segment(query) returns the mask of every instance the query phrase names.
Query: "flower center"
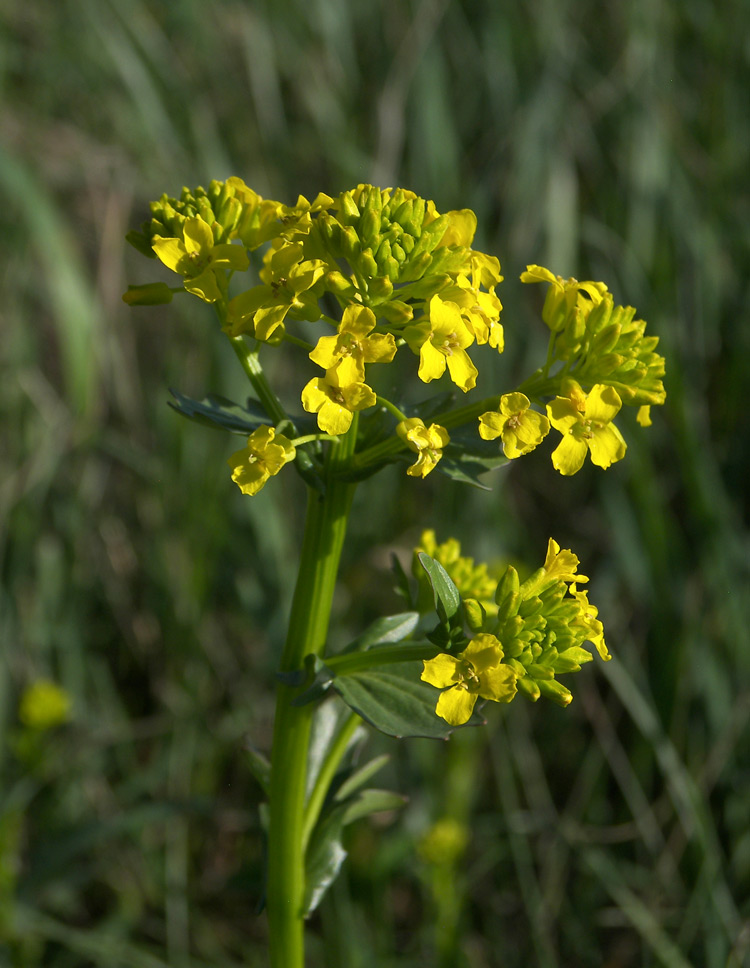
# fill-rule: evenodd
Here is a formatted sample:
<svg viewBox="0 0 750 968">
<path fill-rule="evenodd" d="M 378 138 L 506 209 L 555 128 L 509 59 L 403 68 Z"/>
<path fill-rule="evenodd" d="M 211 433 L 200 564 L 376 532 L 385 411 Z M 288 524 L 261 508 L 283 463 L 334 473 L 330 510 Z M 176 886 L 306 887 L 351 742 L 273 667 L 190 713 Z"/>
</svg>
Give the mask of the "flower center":
<svg viewBox="0 0 750 968">
<path fill-rule="evenodd" d="M 443 336 L 438 348 L 448 356 L 452 355 L 455 350 L 460 348 L 458 337 L 455 331 L 453 331 Z"/>
</svg>

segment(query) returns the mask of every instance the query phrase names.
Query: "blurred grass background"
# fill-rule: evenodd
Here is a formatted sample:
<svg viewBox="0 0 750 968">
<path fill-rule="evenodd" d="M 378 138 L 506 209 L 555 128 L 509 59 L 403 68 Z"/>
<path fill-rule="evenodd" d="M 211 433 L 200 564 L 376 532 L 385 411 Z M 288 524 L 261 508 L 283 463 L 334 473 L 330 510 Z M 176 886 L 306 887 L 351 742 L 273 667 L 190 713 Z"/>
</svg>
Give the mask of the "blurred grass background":
<svg viewBox="0 0 750 968">
<path fill-rule="evenodd" d="M 155 268 L 123 243 L 123 234 L 146 218 L 148 199 L 237 173 L 262 194 L 289 202 L 365 182 L 409 187 L 444 209 L 471 206 L 479 216 L 477 246 L 501 258 L 507 351 L 497 378 L 509 387 L 536 365 L 544 336 L 536 293 L 516 281 L 528 261 L 607 283 L 620 301 L 637 306 L 668 359 L 668 400 L 647 432 L 627 423 L 628 458 L 604 474 L 589 466 L 571 481 L 556 476 L 545 450 L 492 479 L 493 492 L 463 491 L 445 479 L 416 482 L 394 473 L 360 488 L 338 603 L 339 623 L 355 632 L 383 609 L 397 609 L 386 567 L 390 550 L 410 550 L 424 526 L 461 539 L 467 555 L 538 563 L 550 533 L 581 556 L 616 659 L 575 676 L 570 709 L 518 702 L 492 713 L 490 730 L 463 733 L 445 746 L 370 740 L 369 750 L 393 752 L 386 780 L 411 797 L 404 814 L 354 829 L 345 873 L 311 923 L 311 965 L 335 968 L 649 966 L 726 968 L 750 964 L 750 546 L 747 521 L 750 232 L 750 8 L 745 0 L 635 0 L 628 4 L 543 0 L 511 5 L 484 0 L 198 2 L 194 0 L 3 0 L 0 11 L 0 244 L 2 248 L 0 514 L 0 965 L 60 968 L 223 968 L 265 965 L 264 919 L 254 916 L 261 889 L 260 791 L 246 769 L 244 742 L 269 747 L 274 660 L 293 580 L 303 494 L 295 475 L 285 475 L 251 502 L 230 485 L 224 461 L 237 442 L 183 421 L 165 406 L 168 385 L 198 397 L 209 390 L 242 399 L 245 379 L 198 301 L 132 312 L 119 299 L 127 283 L 152 281 Z M 31 741 L 18 720 L 19 696 L 40 677 L 56 680 L 74 697 L 71 722 Z M 447 820 L 459 846 L 436 861 L 423 840 L 436 821 Z"/>
</svg>

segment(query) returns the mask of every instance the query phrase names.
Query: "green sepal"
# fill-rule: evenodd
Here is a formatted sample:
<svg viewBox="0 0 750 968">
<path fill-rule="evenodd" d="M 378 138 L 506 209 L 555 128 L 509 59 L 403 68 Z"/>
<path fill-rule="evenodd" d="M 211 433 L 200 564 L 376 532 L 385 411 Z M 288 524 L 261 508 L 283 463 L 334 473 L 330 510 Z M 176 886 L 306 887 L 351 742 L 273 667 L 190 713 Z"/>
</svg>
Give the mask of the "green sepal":
<svg viewBox="0 0 750 968">
<path fill-rule="evenodd" d="M 421 680 L 423 663 L 417 660 L 376 667 L 348 675 L 336 677 L 332 683 L 332 687 L 346 704 L 374 727 L 385 734 L 400 738 L 411 736 L 440 739 L 446 739 L 456 729 L 436 715 L 435 710 L 438 694 L 434 688 Z M 466 725 L 479 725 L 485 722 L 476 712 Z"/>
<path fill-rule="evenodd" d="M 139 252 L 149 258 L 156 259 L 156 255 L 153 251 L 151 239 L 144 233 L 136 230 L 131 230 L 126 234 L 125 239 L 129 243 Z"/>
<path fill-rule="evenodd" d="M 461 597 L 457 587 L 442 565 L 424 552 L 418 552 L 417 557 L 427 575 L 433 590 L 435 608 L 442 623 L 452 628 L 463 625 L 463 610 Z"/>
</svg>

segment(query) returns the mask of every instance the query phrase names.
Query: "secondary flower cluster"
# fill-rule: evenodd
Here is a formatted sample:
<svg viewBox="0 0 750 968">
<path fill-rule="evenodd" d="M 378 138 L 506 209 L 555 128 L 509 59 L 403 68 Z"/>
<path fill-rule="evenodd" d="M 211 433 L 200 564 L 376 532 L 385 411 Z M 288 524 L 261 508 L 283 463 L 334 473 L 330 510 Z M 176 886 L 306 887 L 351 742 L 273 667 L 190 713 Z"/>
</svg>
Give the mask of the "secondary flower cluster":
<svg viewBox="0 0 750 968">
<path fill-rule="evenodd" d="M 491 578 L 486 567 L 460 555 L 460 545 L 453 540 L 437 546 L 433 532 L 424 532 L 420 548 L 441 562 L 463 596 L 467 621 L 475 635 L 459 654 L 442 653 L 424 662 L 423 680 L 442 690 L 435 711 L 453 726 L 468 722 L 478 698 L 509 703 L 518 691 L 534 702 L 542 695 L 564 706 L 572 700 L 571 692 L 555 678 L 557 674 L 579 671 L 582 663 L 592 660 L 592 655 L 582 644 L 589 641 L 604 661 L 610 658 L 598 612 L 578 586 L 589 581 L 587 577 L 577 573 L 578 558 L 550 539 L 544 565 L 521 584 L 515 567 L 507 565 L 499 581 Z"/>
<path fill-rule="evenodd" d="M 356 414 L 381 404 L 394 418 L 389 445 L 380 447 L 387 460 L 408 448 L 418 456 L 406 473 L 423 478 L 437 466 L 450 442 L 450 413 L 428 425 L 400 400 L 393 404 L 373 388 L 373 365 L 391 363 L 404 346 L 418 357 L 416 375 L 425 385 L 446 375 L 465 394 L 482 381 L 479 367 L 470 354 L 479 345 L 502 353 L 504 336 L 496 287 L 502 280 L 498 259 L 472 248 L 477 218 L 468 208 L 439 214 L 433 202 L 402 188 L 384 189 L 362 184 L 333 198 L 320 192 L 312 202 L 300 195 L 293 206 L 261 197 L 237 176 L 151 203 L 152 218 L 128 237 L 134 246 L 181 276 L 180 287 L 157 283 L 130 287 L 124 298 L 131 305 L 164 303 L 183 290 L 214 306 L 226 334 L 235 341 L 248 336 L 255 347 L 285 344 L 302 349 L 319 371 L 301 388 L 302 409 L 314 415 L 321 433 L 332 437 L 348 433 Z M 625 455 L 626 444 L 612 421 L 622 404 L 639 405 L 639 423 L 650 424 L 648 406 L 664 402 L 664 361 L 632 308 L 616 306 L 604 283 L 565 280 L 538 266 L 528 266 L 521 280 L 550 284 L 542 315 L 552 334 L 547 364 L 513 392 L 489 395 L 474 407 L 463 407 L 461 423 L 472 424 L 482 440 L 500 439 L 504 456 L 511 460 L 531 452 L 554 427 L 563 438 L 553 453 L 553 464 L 564 475 L 576 473 L 589 453 L 593 463 L 605 468 Z M 232 455 L 233 476 L 245 494 L 253 494 L 296 453 L 293 440 L 265 432 L 253 434 L 242 458 Z M 258 283 L 233 295 L 229 282 L 256 263 Z M 309 325 L 292 332 L 292 324 L 316 324 L 326 331 L 309 343 Z M 237 471 L 241 464 L 254 465 L 252 473 Z M 272 416 L 279 431 L 278 409 Z"/>
</svg>

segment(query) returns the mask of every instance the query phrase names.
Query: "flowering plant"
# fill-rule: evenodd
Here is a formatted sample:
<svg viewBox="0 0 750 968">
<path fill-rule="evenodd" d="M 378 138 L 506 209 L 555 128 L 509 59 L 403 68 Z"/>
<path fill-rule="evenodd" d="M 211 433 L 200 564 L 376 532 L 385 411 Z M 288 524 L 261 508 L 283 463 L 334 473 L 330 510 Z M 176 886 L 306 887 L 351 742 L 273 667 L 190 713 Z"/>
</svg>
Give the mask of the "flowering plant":
<svg viewBox="0 0 750 968">
<path fill-rule="evenodd" d="M 596 607 L 589 603 L 577 556 L 550 539 L 543 565 L 523 582 L 512 565 L 497 575 L 462 555 L 457 540 L 440 543 L 426 530 L 414 555 L 412 582 L 398 565 L 396 577 L 409 609 L 378 620 L 338 653 L 328 647 L 329 614 L 352 496 L 357 485 L 391 462 L 406 462 L 406 474 L 422 478 L 433 472 L 484 488 L 481 475 L 535 450 L 553 429 L 561 436 L 551 458 L 561 475 L 576 474 L 587 458 L 603 469 L 624 457 L 627 443 L 613 421 L 623 406 L 638 406 L 638 423 L 650 424 L 650 406 L 664 403 L 664 361 L 632 307 L 616 306 L 604 283 L 566 280 L 539 266 L 528 266 L 520 279 L 549 285 L 541 317 L 551 332 L 545 364 L 506 393 L 486 387 L 481 362 L 506 344 L 497 289 L 502 280 L 498 258 L 472 248 L 477 218 L 469 209 L 439 213 L 433 203 L 405 190 L 361 185 L 334 198 L 324 194 L 289 205 L 262 198 L 236 177 L 151 203 L 152 218 L 128 238 L 136 248 L 182 277 L 176 287 L 157 282 L 131 287 L 123 298 L 131 305 L 163 304 L 184 291 L 211 305 L 255 392 L 245 407 L 210 395 L 199 402 L 174 391 L 174 408 L 185 416 L 247 438 L 229 459 L 232 481 L 252 497 L 288 465 L 299 472 L 308 490 L 307 514 L 287 639 L 279 661 L 276 715 L 270 761 L 256 752 L 251 763 L 269 798 L 267 891 L 272 963 L 277 968 L 302 968 L 304 947 L 303 920 L 317 905 L 345 859 L 340 835 L 345 825 L 369 813 L 401 805 L 398 795 L 364 787 L 379 763 L 355 769 L 351 761 L 352 742 L 363 721 L 390 735 L 445 738 L 453 729 L 483 721 L 478 711 L 485 701 L 508 703 L 517 695 L 568 705 L 573 695 L 556 677 L 576 671 L 593 657 L 585 642 L 605 661 L 609 657 Z M 288 413 L 266 377 L 260 357 L 283 348 L 305 356 L 318 370 L 300 389 L 301 412 Z M 414 400 L 414 388 L 446 377 L 463 395 L 480 388 L 485 395 L 456 406 L 453 392 Z M 311 737 L 322 717 L 329 720 L 323 752 L 310 756 Z M 241 289 L 236 276 L 257 269 L 256 283 Z M 389 381 L 387 365 L 399 360 L 399 379 Z M 334 706 L 324 700 L 335 693 L 344 702 Z M 402 359 L 415 378 L 403 378 Z"/>
</svg>

